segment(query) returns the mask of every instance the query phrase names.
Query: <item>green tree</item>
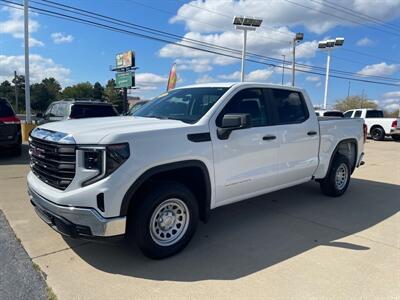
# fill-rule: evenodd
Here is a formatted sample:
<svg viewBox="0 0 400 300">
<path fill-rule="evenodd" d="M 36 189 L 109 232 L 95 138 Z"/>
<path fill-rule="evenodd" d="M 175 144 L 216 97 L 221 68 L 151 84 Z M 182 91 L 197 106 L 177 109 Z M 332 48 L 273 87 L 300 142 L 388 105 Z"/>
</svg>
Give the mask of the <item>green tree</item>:
<svg viewBox="0 0 400 300">
<path fill-rule="evenodd" d="M 50 103 L 56 100 L 59 98 L 61 87 L 59 83 L 53 78 L 44 78 L 41 83 L 36 83 L 31 85 L 31 101 L 32 109 L 36 111 L 42 111 L 46 110 Z"/>
<path fill-rule="evenodd" d="M 384 113 L 385 117 L 391 118 L 395 118 L 400 117 L 400 109 L 398 109 L 391 111 L 385 110 Z"/>
<path fill-rule="evenodd" d="M 379 106 L 374 102 L 364 97 L 357 95 L 353 96 L 350 96 L 343 99 L 340 99 L 335 103 L 334 108 L 343 112 L 351 109 L 364 108 L 370 108 L 375 109 Z"/>
<path fill-rule="evenodd" d="M 122 112 L 123 108 L 123 99 L 122 95 L 116 88 L 116 84 L 114 79 L 109 79 L 105 87 L 105 91 L 104 92 L 106 99 L 114 105 L 115 105 L 118 111 L 121 112 Z"/>
<path fill-rule="evenodd" d="M 102 85 L 98 82 L 96 82 L 93 87 L 93 98 L 99 100 L 103 99 L 104 95 L 104 89 Z"/>
<path fill-rule="evenodd" d="M 58 81 L 54 78 L 50 77 L 51 78 L 45 78 L 42 80 L 42 84 L 45 86 L 50 100 L 52 102 L 56 100 L 60 97 L 61 93 L 61 86 Z"/>
<path fill-rule="evenodd" d="M 62 93 L 63 98 L 86 98 L 88 99 L 93 97 L 93 87 L 91 83 L 89 82 L 84 82 L 73 85 L 74 86 L 69 86 L 64 89 Z"/>
</svg>

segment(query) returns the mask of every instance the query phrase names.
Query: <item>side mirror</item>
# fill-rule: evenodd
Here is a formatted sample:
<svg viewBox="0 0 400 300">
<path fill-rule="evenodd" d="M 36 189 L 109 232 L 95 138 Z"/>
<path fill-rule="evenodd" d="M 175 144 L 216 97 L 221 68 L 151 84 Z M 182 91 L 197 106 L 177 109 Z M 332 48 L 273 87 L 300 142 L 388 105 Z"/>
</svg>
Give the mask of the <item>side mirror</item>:
<svg viewBox="0 0 400 300">
<path fill-rule="evenodd" d="M 251 118 L 250 114 L 227 114 L 225 115 L 224 115 L 222 120 L 221 127 L 217 129 L 217 134 L 220 139 L 228 139 L 230 135 L 230 133 L 234 130 L 249 128 L 251 127 Z"/>
<path fill-rule="evenodd" d="M 41 119 L 43 118 L 43 113 L 40 112 L 36 114 L 36 118 Z"/>
</svg>

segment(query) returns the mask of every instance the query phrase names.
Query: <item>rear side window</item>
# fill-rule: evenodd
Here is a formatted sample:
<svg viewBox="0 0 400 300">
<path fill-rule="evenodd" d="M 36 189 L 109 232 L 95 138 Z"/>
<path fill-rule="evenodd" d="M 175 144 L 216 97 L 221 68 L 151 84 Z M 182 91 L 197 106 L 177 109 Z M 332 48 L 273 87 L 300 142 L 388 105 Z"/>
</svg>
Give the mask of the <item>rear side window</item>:
<svg viewBox="0 0 400 300">
<path fill-rule="evenodd" d="M 233 97 L 224 108 L 217 118 L 216 123 L 218 127 L 222 126 L 222 119 L 225 114 L 250 114 L 252 122 L 253 127 L 265 126 L 268 124 L 264 97 L 261 89 L 245 89 L 240 91 L 235 95 Z"/>
<path fill-rule="evenodd" d="M 346 118 L 351 118 L 353 113 L 353 111 L 349 111 L 345 113 L 344 116 Z"/>
<path fill-rule="evenodd" d="M 357 110 L 355 113 L 354 118 L 360 118 L 362 113 L 362 111 L 361 110 Z"/>
<path fill-rule="evenodd" d="M 324 113 L 324 116 L 329 117 L 343 117 L 343 113 L 338 111 L 328 111 Z"/>
<path fill-rule="evenodd" d="M 110 105 L 94 105 L 74 104 L 71 109 L 71 113 L 70 117 L 75 119 L 84 118 L 104 117 L 113 116 L 117 116 L 117 113 L 114 108 Z"/>
<path fill-rule="evenodd" d="M 14 116 L 14 112 L 11 106 L 8 102 L 4 101 L 0 101 L 0 117 L 7 117 Z"/>
<path fill-rule="evenodd" d="M 366 113 L 366 118 L 382 118 L 384 117 L 383 112 L 384 111 L 376 110 L 368 110 Z"/>
<path fill-rule="evenodd" d="M 294 124 L 303 122 L 309 118 L 309 113 L 305 102 L 303 97 L 299 92 L 281 89 L 270 89 L 271 93 L 271 104 L 274 109 L 277 119 L 275 124 Z"/>
</svg>

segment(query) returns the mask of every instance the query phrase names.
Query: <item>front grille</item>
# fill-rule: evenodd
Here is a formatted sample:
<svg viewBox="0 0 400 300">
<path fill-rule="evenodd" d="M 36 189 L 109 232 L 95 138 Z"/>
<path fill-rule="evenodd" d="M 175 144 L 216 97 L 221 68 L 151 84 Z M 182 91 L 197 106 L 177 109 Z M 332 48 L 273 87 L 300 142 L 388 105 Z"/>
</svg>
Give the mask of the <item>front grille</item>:
<svg viewBox="0 0 400 300">
<path fill-rule="evenodd" d="M 61 190 L 65 190 L 70 184 L 75 176 L 76 164 L 76 149 L 75 145 L 66 145 L 35 138 L 31 137 L 29 145 L 29 150 L 31 161 L 30 165 L 33 173 L 41 180 L 49 185 Z"/>
</svg>

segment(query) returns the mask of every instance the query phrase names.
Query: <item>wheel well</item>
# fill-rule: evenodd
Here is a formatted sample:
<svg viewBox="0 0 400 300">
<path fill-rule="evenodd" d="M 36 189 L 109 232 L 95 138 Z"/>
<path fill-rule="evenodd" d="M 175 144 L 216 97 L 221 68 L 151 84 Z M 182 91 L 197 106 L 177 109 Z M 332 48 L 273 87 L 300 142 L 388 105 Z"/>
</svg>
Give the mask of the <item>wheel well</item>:
<svg viewBox="0 0 400 300">
<path fill-rule="evenodd" d="M 346 156 L 349 160 L 352 173 L 353 172 L 355 168 L 357 161 L 357 151 L 358 153 L 357 145 L 356 141 L 352 140 L 344 140 L 346 141 L 341 141 L 336 148 L 336 149 L 333 156 L 332 154 L 332 159 L 338 154 L 339 154 Z"/>
<path fill-rule="evenodd" d="M 380 125 L 373 125 L 370 129 L 369 133 L 370 132 L 371 135 L 373 129 L 377 128 L 381 128 L 383 130 L 384 134 L 385 132 L 384 128 Z"/>
<path fill-rule="evenodd" d="M 206 166 L 203 163 L 199 162 L 193 165 L 189 163 L 171 164 L 153 168 L 143 174 L 132 186 L 124 197 L 121 207 L 121 215 L 128 215 L 128 212 L 135 209 L 143 197 L 149 189 L 156 188 L 155 183 L 161 181 L 175 181 L 184 184 L 195 196 L 199 206 L 200 219 L 204 222 L 208 220 L 210 212 L 211 194 L 211 184 Z"/>
</svg>

